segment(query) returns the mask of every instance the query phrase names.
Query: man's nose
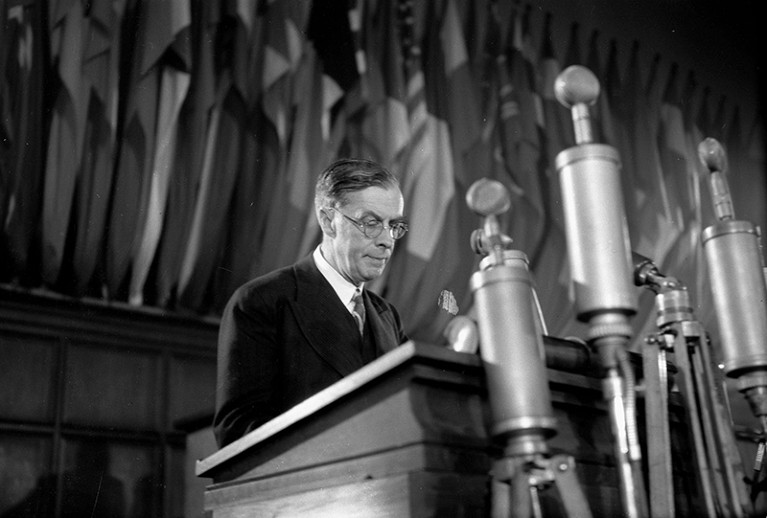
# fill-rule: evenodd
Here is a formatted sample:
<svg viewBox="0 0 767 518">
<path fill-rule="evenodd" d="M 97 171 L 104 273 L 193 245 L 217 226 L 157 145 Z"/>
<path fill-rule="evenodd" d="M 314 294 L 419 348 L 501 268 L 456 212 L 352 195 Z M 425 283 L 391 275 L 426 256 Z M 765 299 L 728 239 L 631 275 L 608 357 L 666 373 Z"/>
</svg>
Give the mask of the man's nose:
<svg viewBox="0 0 767 518">
<path fill-rule="evenodd" d="M 378 237 L 376 243 L 379 246 L 383 246 L 387 248 L 393 248 L 395 240 L 391 236 L 390 232 L 391 232 L 389 228 L 384 228 L 380 235 Z"/>
</svg>

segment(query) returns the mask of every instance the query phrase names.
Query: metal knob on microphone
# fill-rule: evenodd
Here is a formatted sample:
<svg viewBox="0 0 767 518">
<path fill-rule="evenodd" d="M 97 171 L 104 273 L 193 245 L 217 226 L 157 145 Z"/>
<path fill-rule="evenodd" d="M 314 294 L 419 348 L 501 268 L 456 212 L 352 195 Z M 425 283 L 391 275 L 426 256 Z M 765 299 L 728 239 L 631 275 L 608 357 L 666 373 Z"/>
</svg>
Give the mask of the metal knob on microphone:
<svg viewBox="0 0 767 518">
<path fill-rule="evenodd" d="M 548 383 L 542 329 L 537 313 L 527 256 L 521 251 L 509 249 L 512 239 L 502 234 L 497 216 L 510 209 L 510 197 L 501 182 L 481 178 L 468 189 L 466 199 L 469 208 L 484 219 L 482 228 L 475 231 L 472 237 L 472 248 L 483 257 L 479 270 L 472 275 L 470 283 L 474 298 L 480 339 L 480 353 L 484 366 L 492 421 L 490 431 L 494 438 L 504 443 L 504 457 L 497 462 L 493 471 L 495 493 L 494 506 L 501 509 L 513 507 L 512 516 L 524 516 L 537 507 L 535 500 L 538 488 L 557 481 L 569 491 L 560 491 L 564 505 L 575 516 L 591 516 L 584 494 L 577 483 L 573 460 L 565 455 L 550 456 L 547 440 L 557 432 Z"/>
<path fill-rule="evenodd" d="M 726 155 L 720 143 L 711 137 L 700 142 L 698 149 L 699 157 L 710 173 L 710 184 L 717 222 L 703 230 L 702 237 L 704 250 L 721 339 L 721 360 L 726 376 L 737 380 L 737 386 L 749 403 L 755 416 L 761 420 L 763 431 L 767 432 L 767 290 L 758 228 L 749 222 L 736 219 L 725 176 L 727 169 Z"/>
<path fill-rule="evenodd" d="M 554 86 L 557 99 L 571 111 L 577 145 L 562 151 L 556 157 L 562 195 L 568 256 L 578 319 L 589 324 L 589 340 L 597 349 L 605 370 L 603 392 L 609 406 L 622 499 L 626 516 L 633 517 L 647 515 L 641 470 L 641 454 L 636 430 L 634 378 L 626 347 L 633 331 L 628 319 L 637 311 L 637 293 L 633 285 L 628 228 L 620 179 L 620 157 L 612 146 L 594 143 L 588 107 L 596 101 L 600 90 L 598 81 L 592 72 L 584 67 L 576 65 L 567 68 L 557 78 Z"/>
</svg>

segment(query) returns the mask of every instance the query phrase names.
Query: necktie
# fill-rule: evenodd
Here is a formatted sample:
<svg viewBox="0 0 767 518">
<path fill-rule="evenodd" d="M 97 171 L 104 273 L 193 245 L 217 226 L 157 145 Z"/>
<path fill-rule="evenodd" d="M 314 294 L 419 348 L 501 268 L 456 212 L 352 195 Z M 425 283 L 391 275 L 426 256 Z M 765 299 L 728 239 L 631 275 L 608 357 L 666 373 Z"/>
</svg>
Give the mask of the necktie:
<svg viewBox="0 0 767 518">
<path fill-rule="evenodd" d="M 360 334 L 362 335 L 364 330 L 365 316 L 365 311 L 362 294 L 359 290 L 357 290 L 352 300 L 353 304 L 354 304 L 353 315 L 357 323 Z"/>
</svg>

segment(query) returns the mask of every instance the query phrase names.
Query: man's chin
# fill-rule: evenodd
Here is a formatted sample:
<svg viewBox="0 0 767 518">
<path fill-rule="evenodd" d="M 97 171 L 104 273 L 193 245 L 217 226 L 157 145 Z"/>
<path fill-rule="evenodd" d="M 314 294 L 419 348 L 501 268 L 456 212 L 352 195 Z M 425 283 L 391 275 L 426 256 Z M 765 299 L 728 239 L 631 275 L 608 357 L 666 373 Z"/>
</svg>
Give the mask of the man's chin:
<svg viewBox="0 0 767 518">
<path fill-rule="evenodd" d="M 385 269 L 386 263 L 380 266 L 381 267 L 376 266 L 368 268 L 365 272 L 366 282 L 369 282 L 376 279 L 382 275 Z"/>
</svg>

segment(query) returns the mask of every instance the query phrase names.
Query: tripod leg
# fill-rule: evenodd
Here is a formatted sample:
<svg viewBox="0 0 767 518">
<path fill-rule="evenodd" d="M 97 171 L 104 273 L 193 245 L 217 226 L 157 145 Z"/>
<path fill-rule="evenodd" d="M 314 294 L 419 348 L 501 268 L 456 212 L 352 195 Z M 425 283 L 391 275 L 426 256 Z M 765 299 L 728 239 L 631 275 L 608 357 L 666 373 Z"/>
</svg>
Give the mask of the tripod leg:
<svg viewBox="0 0 767 518">
<path fill-rule="evenodd" d="M 492 505 L 491 514 L 492 518 L 531 518 L 534 509 L 530 487 L 530 479 L 524 459 L 514 458 L 506 458 L 496 461 L 493 471 L 492 490 Z"/>
<path fill-rule="evenodd" d="M 505 483 L 493 478 L 492 480 L 491 495 L 492 499 L 491 508 L 491 518 L 508 518 L 510 515 L 510 504 L 511 496 L 509 484 Z"/>
<path fill-rule="evenodd" d="M 575 518 L 591 518 L 592 514 L 587 502 L 585 494 L 578 480 L 575 470 L 575 464 L 573 458 L 567 455 L 556 455 L 551 458 L 555 482 L 558 488 L 561 499 L 566 511 L 567 516 Z"/>
<path fill-rule="evenodd" d="M 679 387 L 682 394 L 688 423 L 690 427 L 696 463 L 698 469 L 701 493 L 705 506 L 706 516 L 716 516 L 717 514 L 713 496 L 714 492 L 712 485 L 712 474 L 706 453 L 703 435 L 699 418 L 700 412 L 694 384 L 692 368 L 686 338 L 680 329 L 674 333 L 674 349 L 675 363 L 678 369 Z"/>
<path fill-rule="evenodd" d="M 701 341 L 696 349 L 699 354 L 693 355 L 693 366 L 699 395 L 705 399 L 705 408 L 701 411 L 707 422 L 711 437 L 711 456 L 716 462 L 717 472 L 721 479 L 722 505 L 727 507 L 723 511 L 727 516 L 740 517 L 746 515 L 746 510 L 749 506 L 747 492 L 745 486 L 742 482 L 745 477 L 742 462 L 733 431 L 732 423 L 723 398 L 725 397 L 720 380 L 716 379 L 711 358 L 705 341 Z"/>
<path fill-rule="evenodd" d="M 666 362 L 665 344 L 662 336 L 646 346 L 642 352 L 645 387 L 645 408 L 648 457 L 650 514 L 653 518 L 662 517 L 673 518 L 675 514 L 672 468 L 668 397 L 668 368 Z"/>
<path fill-rule="evenodd" d="M 521 469 L 510 481 L 511 491 L 510 514 L 510 518 L 528 518 L 533 516 L 533 502 L 528 474 Z"/>
</svg>

